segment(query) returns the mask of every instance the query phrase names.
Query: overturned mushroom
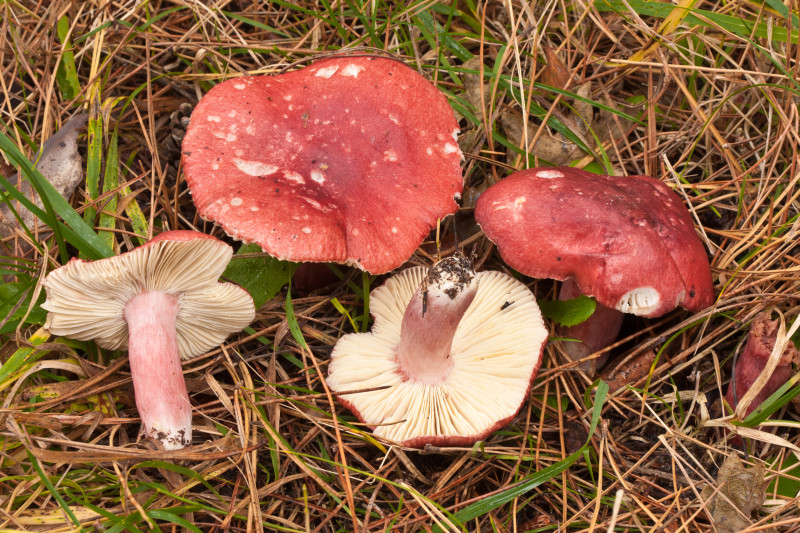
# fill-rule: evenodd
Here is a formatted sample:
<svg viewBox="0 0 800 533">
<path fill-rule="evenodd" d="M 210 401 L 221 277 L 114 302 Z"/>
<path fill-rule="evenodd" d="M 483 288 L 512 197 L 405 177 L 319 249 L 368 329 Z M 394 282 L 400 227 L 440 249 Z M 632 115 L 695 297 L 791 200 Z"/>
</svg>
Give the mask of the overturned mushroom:
<svg viewBox="0 0 800 533">
<path fill-rule="evenodd" d="M 471 444 L 508 423 L 518 412 L 540 365 L 547 334 L 534 296 L 524 284 L 501 272 L 474 272 L 469 261 L 459 254 L 439 261 L 430 269 L 412 267 L 391 278 L 371 293 L 370 306 L 375 322 L 371 333 L 345 335 L 337 343 L 331 356 L 327 382 L 340 401 L 379 436 L 412 447 Z"/>
<path fill-rule="evenodd" d="M 247 292 L 234 284 L 217 282 L 233 254 L 230 246 L 210 236 L 191 231 L 173 231 L 163 233 L 137 249 L 115 257 L 89 262 L 75 259 L 49 274 L 44 282 L 48 300 L 42 306 L 49 311 L 45 326 L 51 333 L 81 340 L 92 340 L 105 349 L 128 349 L 137 408 L 147 435 L 158 441 L 167 449 L 178 449 L 191 443 L 191 407 L 181 368 L 181 360 L 200 355 L 220 343 L 230 334 L 246 327 L 254 318 L 253 300 Z"/>
</svg>

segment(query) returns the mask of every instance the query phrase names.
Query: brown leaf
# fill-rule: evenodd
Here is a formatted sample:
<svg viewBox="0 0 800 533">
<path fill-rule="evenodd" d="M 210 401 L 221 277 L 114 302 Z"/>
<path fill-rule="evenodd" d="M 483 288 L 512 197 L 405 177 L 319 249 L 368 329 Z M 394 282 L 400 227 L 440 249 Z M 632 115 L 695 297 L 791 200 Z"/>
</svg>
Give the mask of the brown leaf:
<svg viewBox="0 0 800 533">
<path fill-rule="evenodd" d="M 77 141 L 78 131 L 85 123 L 88 117 L 84 112 L 72 117 L 59 130 L 43 143 L 41 154 L 33 159 L 37 169 L 55 188 L 63 197 L 68 198 L 83 180 L 84 176 L 81 158 L 78 152 Z M 0 235 L 5 236 L 11 235 L 15 229 L 19 227 L 18 222 L 6 204 L 0 204 Z M 32 199 L 38 207 L 42 207 L 42 203 L 29 183 L 20 179 L 17 173 L 7 179 L 27 196 Z M 26 226 L 30 227 L 34 221 L 34 215 L 26 209 L 20 206 L 15 201 L 15 206 Z"/>
<path fill-rule="evenodd" d="M 566 87 L 570 81 L 571 75 L 567 68 L 557 55 L 552 47 L 543 44 L 543 48 L 546 60 L 546 64 L 541 74 L 541 82 L 554 88 L 562 89 Z"/>
<path fill-rule="evenodd" d="M 582 152 L 576 145 L 559 134 L 551 135 L 547 129 L 540 134 L 530 153 L 556 166 L 564 165 L 579 157 Z M 500 122 L 507 139 L 510 143 L 521 147 L 526 140 L 529 144 L 534 138 L 538 125 L 535 121 L 529 120 L 527 126 L 527 138 L 523 137 L 524 126 L 522 114 L 518 110 L 508 109 L 503 109 L 500 114 Z M 512 165 L 517 157 L 517 153 L 509 150 L 507 162 Z"/>
<path fill-rule="evenodd" d="M 768 482 L 764 480 L 765 469 L 762 464 L 748 469 L 743 464 L 738 456 L 734 454 L 726 458 L 718 473 L 716 485 L 705 486 L 700 496 L 708 500 L 707 509 L 715 526 L 720 533 L 735 533 L 743 530 L 750 526 L 750 515 L 765 502 L 765 492 Z M 718 492 L 714 494 L 718 487 Z"/>
</svg>

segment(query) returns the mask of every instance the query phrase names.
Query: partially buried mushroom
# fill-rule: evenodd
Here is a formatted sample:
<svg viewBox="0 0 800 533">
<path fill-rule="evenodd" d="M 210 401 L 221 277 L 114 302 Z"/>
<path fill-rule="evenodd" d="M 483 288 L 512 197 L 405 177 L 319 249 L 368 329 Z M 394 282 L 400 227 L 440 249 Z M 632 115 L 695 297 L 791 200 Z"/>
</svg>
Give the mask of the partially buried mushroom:
<svg viewBox="0 0 800 533">
<path fill-rule="evenodd" d="M 213 237 L 193 231 L 171 231 L 163 233 L 137 249 L 115 257 L 89 262 L 75 259 L 49 274 L 43 282 L 48 297 L 43 307 L 49 311 L 45 326 L 51 333 L 81 340 L 95 340 L 99 346 L 110 350 L 128 349 L 137 408 L 147 435 L 160 442 L 165 449 L 179 449 L 191 443 L 191 407 L 181 368 L 181 361 L 201 354 L 222 342 L 228 335 L 245 327 L 254 319 L 254 304 L 248 292 L 234 284 L 217 282 L 232 256 L 231 247 Z"/>
<path fill-rule="evenodd" d="M 346 263 L 376 274 L 387 272 L 406 262 L 439 219 L 456 211 L 463 184 L 460 164 L 462 155 L 457 143 L 458 123 L 445 97 L 423 76 L 400 62 L 383 57 L 336 57 L 318 61 L 305 68 L 277 75 L 236 78 L 217 84 L 196 106 L 182 146 L 185 178 L 201 217 L 220 224 L 231 237 L 260 245 L 265 252 L 285 261 Z"/>
<path fill-rule="evenodd" d="M 459 254 L 440 260 L 432 268 L 415 267 L 404 270 L 373 291 L 370 297 L 370 309 L 376 320 L 371 333 L 347 334 L 339 340 L 332 352 L 327 383 L 342 403 L 381 437 L 411 447 L 459 445 L 471 444 L 508 423 L 518 412 L 540 365 L 547 334 L 534 296 L 524 284 L 503 273 L 486 271 L 475 274 L 467 258 Z"/>
<path fill-rule="evenodd" d="M 714 293 L 707 253 L 696 233 L 688 211 L 674 191 L 660 181 L 646 176 L 617 177 L 598 175 L 572 167 L 530 169 L 514 173 L 487 189 L 478 200 L 474 216 L 488 238 L 495 243 L 502 258 L 511 267 L 528 276 L 566 281 L 576 286 L 571 295 L 582 293 L 596 298 L 604 325 L 591 331 L 589 326 L 583 325 L 584 331 L 615 339 L 621 323 L 620 312 L 647 317 L 658 317 L 680 306 L 695 312 L 713 304 Z M 608 341 L 586 338 L 588 349 L 577 348 L 571 357 L 579 359 L 607 345 Z M 563 334 L 577 337 L 582 332 L 566 330 Z"/>
</svg>

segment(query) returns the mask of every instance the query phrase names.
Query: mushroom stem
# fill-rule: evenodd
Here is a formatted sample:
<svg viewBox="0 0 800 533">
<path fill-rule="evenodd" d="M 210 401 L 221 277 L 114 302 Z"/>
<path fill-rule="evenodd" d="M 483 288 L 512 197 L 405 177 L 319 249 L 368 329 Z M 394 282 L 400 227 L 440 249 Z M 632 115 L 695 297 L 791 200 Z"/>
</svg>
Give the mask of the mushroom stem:
<svg viewBox="0 0 800 533">
<path fill-rule="evenodd" d="M 452 343 L 458 324 L 475 297 L 478 285 L 475 273 L 469 260 L 461 254 L 457 254 L 440 261 L 433 265 L 412 297 L 403 316 L 400 342 L 397 349 L 397 361 L 399 370 L 405 379 L 428 384 L 436 384 L 444 380 L 454 365 L 451 355 Z"/>
<path fill-rule="evenodd" d="M 585 321 L 574 326 L 558 328 L 558 335 L 564 337 L 575 339 L 580 342 L 568 341 L 563 343 L 564 350 L 573 361 L 585 359 L 592 354 L 605 348 L 615 342 L 619 334 L 624 316 L 622 312 L 597 302 L 594 313 Z M 574 278 L 569 278 L 562 283 L 559 295 L 559 300 L 568 300 L 580 296 L 582 293 Z M 592 372 L 602 367 L 608 359 L 608 352 L 596 358 L 580 363 L 577 368 L 586 372 Z"/>
<path fill-rule="evenodd" d="M 176 319 L 180 307 L 177 296 L 158 291 L 140 293 L 126 304 L 124 315 L 128 325 L 129 341 L 129 358 L 137 408 L 146 434 L 159 442 L 168 450 L 180 449 L 191 443 L 191 407 L 182 371 L 176 327 Z"/>
</svg>

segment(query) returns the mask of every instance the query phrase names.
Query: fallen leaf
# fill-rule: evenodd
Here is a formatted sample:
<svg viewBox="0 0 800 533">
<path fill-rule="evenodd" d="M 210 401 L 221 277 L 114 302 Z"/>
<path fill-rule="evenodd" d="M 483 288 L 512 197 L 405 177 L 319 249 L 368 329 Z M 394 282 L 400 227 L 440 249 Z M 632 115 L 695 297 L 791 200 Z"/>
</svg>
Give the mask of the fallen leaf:
<svg viewBox="0 0 800 533">
<path fill-rule="evenodd" d="M 43 143 L 41 151 L 33 160 L 37 169 L 54 187 L 63 197 L 68 198 L 84 178 L 81 156 L 78 152 L 77 141 L 78 131 L 86 122 L 88 115 L 84 113 L 79 113 L 67 121 L 59 130 Z M 0 208 L 0 235 L 9 236 L 20 226 L 7 204 L 1 203 Z M 34 201 L 38 207 L 42 207 L 42 203 L 32 186 L 25 181 L 20 179 L 18 174 L 8 177 L 9 182 Z M 31 212 L 15 203 L 14 207 L 17 209 L 25 225 L 31 228 L 35 217 Z"/>
<path fill-rule="evenodd" d="M 767 483 L 764 479 L 765 469 L 761 464 L 751 468 L 746 468 L 737 455 L 733 454 L 726 458 L 719 470 L 715 485 L 708 485 L 702 490 L 701 495 L 707 502 L 707 509 L 718 532 L 723 533 L 735 533 L 748 528 L 751 524 L 749 518 L 754 511 L 761 507 L 765 500 Z"/>
</svg>

